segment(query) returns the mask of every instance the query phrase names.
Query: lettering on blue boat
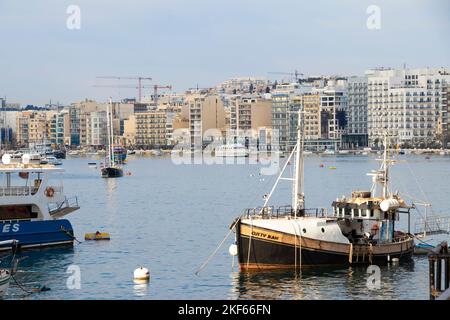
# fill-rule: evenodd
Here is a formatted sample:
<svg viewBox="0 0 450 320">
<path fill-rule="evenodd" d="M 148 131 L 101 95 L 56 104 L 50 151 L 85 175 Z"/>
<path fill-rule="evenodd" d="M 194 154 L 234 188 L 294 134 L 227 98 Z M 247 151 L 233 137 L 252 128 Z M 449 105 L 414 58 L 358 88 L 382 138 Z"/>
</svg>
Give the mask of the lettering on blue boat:
<svg viewBox="0 0 450 320">
<path fill-rule="evenodd" d="M 16 232 L 20 231 L 19 230 L 20 225 L 17 223 L 13 223 L 15 224 L 4 224 L 2 229 L 2 233 Z"/>
</svg>

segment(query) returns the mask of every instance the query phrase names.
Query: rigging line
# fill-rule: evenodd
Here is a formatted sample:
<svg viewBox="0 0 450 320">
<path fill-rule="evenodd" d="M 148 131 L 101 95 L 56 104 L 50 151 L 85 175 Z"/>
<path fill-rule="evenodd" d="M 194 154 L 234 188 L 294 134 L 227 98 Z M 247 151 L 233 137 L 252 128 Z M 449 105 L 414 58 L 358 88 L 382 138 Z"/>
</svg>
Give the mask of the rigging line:
<svg viewBox="0 0 450 320">
<path fill-rule="evenodd" d="M 229 231 L 213 252 L 207 259 L 197 270 L 194 275 L 198 275 L 200 271 L 202 271 L 206 266 L 209 262 L 216 254 L 226 240 L 233 231 L 233 229 L 240 220 L 240 217 L 239 219 L 235 219 L 237 220 L 230 226 L 230 230 Z"/>
<path fill-rule="evenodd" d="M 295 153 L 296 147 L 294 147 L 294 148 L 290 155 L 286 161 L 277 179 L 270 192 L 263 205 L 263 207 L 265 207 L 269 201 L 279 182 L 287 166 L 291 159 L 293 154 Z"/>
</svg>

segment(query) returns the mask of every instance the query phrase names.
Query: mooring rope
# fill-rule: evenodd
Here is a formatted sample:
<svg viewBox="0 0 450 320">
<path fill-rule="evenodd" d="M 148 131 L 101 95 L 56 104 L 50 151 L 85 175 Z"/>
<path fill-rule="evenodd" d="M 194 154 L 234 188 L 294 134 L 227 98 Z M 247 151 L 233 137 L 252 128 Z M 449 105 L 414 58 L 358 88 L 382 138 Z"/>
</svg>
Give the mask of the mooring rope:
<svg viewBox="0 0 450 320">
<path fill-rule="evenodd" d="M 61 231 L 65 233 L 74 240 L 78 242 L 79 244 L 83 243 L 76 238 L 76 237 L 66 230 L 65 229 L 62 225 L 61 227 Z"/>
<path fill-rule="evenodd" d="M 213 252 L 207 259 L 197 270 L 194 275 L 198 275 L 200 271 L 201 271 L 206 267 L 209 262 L 216 254 L 226 240 L 233 231 L 233 229 L 240 220 L 240 218 L 239 218 L 230 226 L 230 230 L 229 231 Z"/>
</svg>

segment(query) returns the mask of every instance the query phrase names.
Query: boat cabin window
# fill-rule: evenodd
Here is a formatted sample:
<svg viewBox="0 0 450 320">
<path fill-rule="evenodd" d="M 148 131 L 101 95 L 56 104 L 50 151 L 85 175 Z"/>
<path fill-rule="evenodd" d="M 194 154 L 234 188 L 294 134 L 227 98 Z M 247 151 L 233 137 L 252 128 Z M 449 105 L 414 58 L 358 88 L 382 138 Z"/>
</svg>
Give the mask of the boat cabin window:
<svg viewBox="0 0 450 320">
<path fill-rule="evenodd" d="M 369 210 L 365 209 L 367 210 L 363 209 L 358 210 L 360 211 L 360 216 L 363 217 L 367 217 L 367 214 Z"/>
<path fill-rule="evenodd" d="M 23 196 L 35 194 L 39 189 L 42 182 L 42 173 L 36 172 L 25 172 L 13 171 L 11 172 L 3 172 L 0 176 L 0 196 Z"/>
<path fill-rule="evenodd" d="M 37 212 L 33 212 L 32 210 L 32 206 L 30 205 L 16 205 L 12 206 L 0 206 L 0 221 L 11 220 L 24 220 L 28 219 L 37 218 Z"/>
</svg>

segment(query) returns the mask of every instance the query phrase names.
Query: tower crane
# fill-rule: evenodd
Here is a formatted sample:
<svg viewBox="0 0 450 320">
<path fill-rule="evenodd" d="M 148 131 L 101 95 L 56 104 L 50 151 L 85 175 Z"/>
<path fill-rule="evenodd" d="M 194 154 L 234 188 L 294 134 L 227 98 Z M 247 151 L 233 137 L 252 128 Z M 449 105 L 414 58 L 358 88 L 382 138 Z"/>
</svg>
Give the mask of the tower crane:
<svg viewBox="0 0 450 320">
<path fill-rule="evenodd" d="M 157 103 L 158 99 L 158 89 L 167 89 L 172 90 L 172 86 L 170 85 L 156 85 L 156 83 L 153 87 L 154 91 L 153 99 L 154 99 L 155 106 L 157 109 L 158 105 Z"/>
<path fill-rule="evenodd" d="M 128 77 L 110 76 L 99 76 L 96 78 L 101 79 L 107 79 L 124 80 L 122 79 L 129 80 L 138 80 L 138 86 L 137 84 L 138 92 L 138 98 L 139 102 L 141 102 L 142 94 L 142 88 L 144 88 L 142 85 L 142 81 L 147 80 L 152 80 L 152 78 L 150 77 L 139 77 L 141 76 L 135 77 Z"/>
<path fill-rule="evenodd" d="M 267 72 L 270 74 L 276 74 L 289 75 L 294 77 L 296 82 L 298 82 L 299 76 L 303 76 L 305 74 L 301 73 L 300 73 L 296 70 L 293 71 L 295 72 Z"/>
</svg>

